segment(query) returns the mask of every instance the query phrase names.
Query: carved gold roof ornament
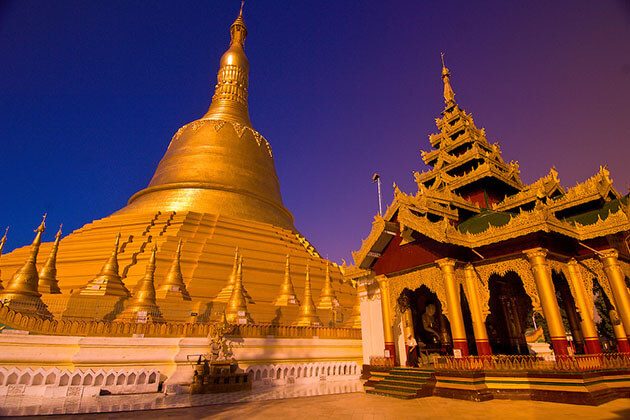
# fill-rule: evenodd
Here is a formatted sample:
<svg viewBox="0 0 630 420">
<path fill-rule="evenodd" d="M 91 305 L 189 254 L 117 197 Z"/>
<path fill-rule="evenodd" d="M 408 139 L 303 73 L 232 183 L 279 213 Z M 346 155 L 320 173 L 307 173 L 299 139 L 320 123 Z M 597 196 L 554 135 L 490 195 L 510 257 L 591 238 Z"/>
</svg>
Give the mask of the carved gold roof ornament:
<svg viewBox="0 0 630 420">
<path fill-rule="evenodd" d="M 61 291 L 58 285 L 57 275 L 56 262 L 60 239 L 62 234 L 62 226 L 61 224 L 58 231 L 56 234 L 54 242 L 47 260 L 39 273 L 38 291 L 41 293 L 54 294 L 60 294 Z"/>
<path fill-rule="evenodd" d="M 312 297 L 312 293 L 310 275 L 310 265 L 307 261 L 304 291 L 304 298 L 302 299 L 302 303 L 300 307 L 300 313 L 298 318 L 294 325 L 299 326 L 318 326 L 322 325 L 321 321 L 317 313 L 317 309 Z"/>
<path fill-rule="evenodd" d="M 129 297 L 130 293 L 124 284 L 119 274 L 118 254 L 121 234 L 120 231 L 117 235 L 114 247 L 110 256 L 101 269 L 98 275 L 87 283 L 79 292 L 80 295 L 99 296 L 110 296 Z"/>
<path fill-rule="evenodd" d="M 565 194 L 554 200 L 553 204 L 556 211 L 572 207 L 595 200 L 603 199 L 609 202 L 611 194 L 616 200 L 622 197 L 614 188 L 612 179 L 608 170 L 605 166 L 600 166 L 598 173 L 573 187 L 568 189 Z"/>
<path fill-rule="evenodd" d="M 155 280 L 156 260 L 157 246 L 154 245 L 143 277 L 140 281 L 135 293 L 127 302 L 125 309 L 116 318 L 115 322 L 128 321 L 126 322 L 148 323 L 161 323 L 165 322 L 156 300 Z"/>
</svg>

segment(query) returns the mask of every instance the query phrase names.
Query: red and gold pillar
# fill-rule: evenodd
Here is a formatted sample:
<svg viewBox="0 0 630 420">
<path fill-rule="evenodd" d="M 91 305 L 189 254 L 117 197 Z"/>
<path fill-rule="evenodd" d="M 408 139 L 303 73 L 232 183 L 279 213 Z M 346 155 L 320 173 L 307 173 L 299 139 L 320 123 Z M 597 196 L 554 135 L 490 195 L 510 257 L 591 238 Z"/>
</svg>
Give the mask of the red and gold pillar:
<svg viewBox="0 0 630 420">
<path fill-rule="evenodd" d="M 489 343 L 487 331 L 479 299 L 478 288 L 478 280 L 475 274 L 473 264 L 468 264 L 465 268 L 464 273 L 465 271 L 466 290 L 468 291 L 467 298 L 469 303 L 473 325 L 473 328 L 478 356 L 485 356 L 492 355 L 491 347 Z"/>
<path fill-rule="evenodd" d="M 575 293 L 575 302 L 580 315 L 580 327 L 584 340 L 585 353 L 589 354 L 597 354 L 602 353 L 602 349 L 593 317 L 593 308 L 589 306 L 586 291 L 582 280 L 577 261 L 574 258 L 567 262 L 568 276 L 567 280 L 572 285 L 572 289 Z"/>
<path fill-rule="evenodd" d="M 468 356 L 469 352 L 461 307 L 459 286 L 456 280 L 454 267 L 455 265 L 455 260 L 448 258 L 435 261 L 441 269 L 445 287 L 447 303 L 453 343 L 453 349 L 460 349 L 462 356 Z"/>
<path fill-rule="evenodd" d="M 394 341 L 392 325 L 392 308 L 390 296 L 390 290 L 389 279 L 385 277 L 377 279 L 380 290 L 381 298 L 382 315 L 384 336 L 385 354 L 389 353 L 389 357 L 393 359 L 394 365 L 398 365 L 396 354 L 395 342 Z"/>
<path fill-rule="evenodd" d="M 550 332 L 553 350 L 556 356 L 564 356 L 568 355 L 568 344 L 565 331 L 556 296 L 551 275 L 551 270 L 546 259 L 547 250 L 540 248 L 536 248 L 524 252 L 529 260 L 544 314 Z"/>
<path fill-rule="evenodd" d="M 625 278 L 618 261 L 618 251 L 611 249 L 601 253 L 600 258 L 613 295 L 615 307 L 624 329 L 626 337 L 625 343 L 621 340 L 620 333 L 616 333 L 618 340 L 618 350 L 621 352 L 630 352 L 630 347 L 627 342 L 630 336 L 630 296 L 625 282 Z"/>
</svg>

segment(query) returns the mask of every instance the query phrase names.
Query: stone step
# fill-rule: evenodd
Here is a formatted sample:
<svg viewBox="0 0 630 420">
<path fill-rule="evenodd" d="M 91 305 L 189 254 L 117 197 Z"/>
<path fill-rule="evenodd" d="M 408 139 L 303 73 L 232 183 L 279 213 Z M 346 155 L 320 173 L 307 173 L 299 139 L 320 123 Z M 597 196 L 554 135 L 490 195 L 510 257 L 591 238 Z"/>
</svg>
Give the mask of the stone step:
<svg viewBox="0 0 630 420">
<path fill-rule="evenodd" d="M 426 380 L 430 379 L 432 375 L 418 374 L 419 375 L 401 374 L 392 374 L 387 377 L 390 378 L 394 378 L 402 380 L 411 380 L 409 381 L 418 380 Z"/>
<path fill-rule="evenodd" d="M 380 383 L 374 386 L 374 390 L 380 391 L 384 390 L 391 391 L 408 392 L 416 394 L 421 387 L 415 386 L 413 385 L 409 386 L 394 384 L 384 384 Z"/>
<path fill-rule="evenodd" d="M 400 379 L 395 377 L 389 376 L 391 377 L 383 379 L 375 383 L 383 384 L 386 383 L 394 385 L 399 384 L 403 384 L 411 386 L 420 387 L 430 381 L 427 379 L 414 379 L 410 380 L 406 379 Z"/>
<path fill-rule="evenodd" d="M 416 393 L 410 392 L 391 391 L 387 390 L 378 390 L 374 389 L 376 390 L 367 390 L 366 393 L 370 394 L 390 397 L 402 399 L 412 399 L 416 398 Z"/>
</svg>

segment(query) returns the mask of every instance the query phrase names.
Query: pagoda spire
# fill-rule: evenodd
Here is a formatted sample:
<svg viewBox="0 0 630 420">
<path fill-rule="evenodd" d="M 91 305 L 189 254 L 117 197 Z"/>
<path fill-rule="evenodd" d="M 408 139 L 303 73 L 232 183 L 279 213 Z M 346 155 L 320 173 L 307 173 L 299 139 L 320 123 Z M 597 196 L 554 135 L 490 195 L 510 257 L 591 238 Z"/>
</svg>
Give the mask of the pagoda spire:
<svg viewBox="0 0 630 420">
<path fill-rule="evenodd" d="M 284 279 L 280 289 L 280 293 L 278 297 L 273 304 L 276 306 L 301 305 L 296 295 L 290 272 L 291 271 L 290 264 L 290 256 L 288 253 L 286 256 Z"/>
<path fill-rule="evenodd" d="M 151 322 L 155 323 L 164 322 L 161 312 L 156 302 L 156 292 L 154 284 L 156 265 L 156 258 L 157 246 L 154 244 L 146 269 L 144 277 L 140 281 L 137 291 L 131 299 L 125 309 L 115 320 L 121 322 L 127 321 L 132 322 Z"/>
<path fill-rule="evenodd" d="M 61 224 L 55 238 L 55 240 L 48 258 L 44 266 L 39 273 L 39 278 L 38 289 L 40 293 L 55 294 L 60 294 L 61 291 L 58 285 L 57 275 L 56 262 L 60 239 L 62 234 L 62 226 Z"/>
<path fill-rule="evenodd" d="M 361 328 L 361 313 L 360 308 L 361 300 L 359 290 L 357 285 L 355 292 L 356 292 L 355 297 L 355 302 L 353 306 L 351 314 L 349 318 L 345 323 L 345 326 L 352 328 Z"/>
<path fill-rule="evenodd" d="M 6 288 L 0 292 L 0 301 L 14 310 L 24 314 L 33 315 L 44 318 L 53 318 L 44 303 L 41 299 L 41 295 L 38 291 L 38 284 L 39 278 L 36 263 L 41 241 L 42 234 L 45 230 L 45 222 L 47 215 L 44 214 L 42 221 L 37 229 L 35 230 L 36 234 L 31 246 L 31 251 L 29 256 L 23 266 L 17 271 L 9 282 Z"/>
<path fill-rule="evenodd" d="M 175 296 L 180 297 L 184 300 L 190 301 L 191 299 L 190 295 L 186 287 L 181 269 L 181 259 L 182 241 L 180 238 L 175 257 L 164 281 L 157 291 L 158 298 L 166 298 L 170 296 Z"/>
<path fill-rule="evenodd" d="M 442 51 L 441 55 L 442 67 L 442 77 L 444 85 L 444 100 L 447 107 L 455 104 L 455 94 L 450 82 L 450 70 L 446 67 L 444 58 L 444 54 Z"/>
<path fill-rule="evenodd" d="M 230 27 L 230 42 L 228 50 L 224 53 L 220 61 L 220 66 L 217 76 L 217 82 L 211 104 L 204 118 L 231 121 L 251 127 L 251 123 L 248 110 L 248 89 L 249 63 L 244 51 L 244 46 L 247 35 L 247 30 L 243 16 L 243 1 L 237 17 Z"/>
<path fill-rule="evenodd" d="M 9 229 L 9 227 L 6 227 L 5 232 L 3 236 L 0 240 L 0 257 L 2 256 L 2 252 L 5 244 L 7 240 L 7 236 Z M 0 290 L 2 290 L 5 288 L 2 286 L 1 273 L 1 269 L 0 272 Z"/>
<path fill-rule="evenodd" d="M 240 253 L 238 246 L 235 248 L 234 259 L 231 273 L 229 277 L 228 282 L 221 290 L 217 296 L 214 300 L 218 302 L 223 302 L 227 303 L 231 297 L 234 286 L 237 273 L 238 265 L 239 261 Z M 248 303 L 255 303 L 251 297 L 245 288 L 243 288 Z"/>
<path fill-rule="evenodd" d="M 313 300 L 312 295 L 309 264 L 307 262 L 306 272 L 304 298 L 300 307 L 300 314 L 298 319 L 294 324 L 298 326 L 321 326 L 321 321 L 317 314 L 317 309 Z"/>
<path fill-rule="evenodd" d="M 247 309 L 247 297 L 246 297 L 243 285 L 243 257 L 239 256 L 233 291 L 232 292 L 225 311 L 227 321 L 231 323 L 244 324 L 253 322 L 252 318 Z"/>
<path fill-rule="evenodd" d="M 339 303 L 332 286 L 332 282 L 330 272 L 330 262 L 326 260 L 326 272 L 324 284 L 320 294 L 320 299 L 317 308 L 331 310 L 339 305 Z"/>
<path fill-rule="evenodd" d="M 127 297 L 131 294 L 125 286 L 119 274 L 118 255 L 118 251 L 121 234 L 118 233 L 111 255 L 101 269 L 98 275 L 84 286 L 79 293 L 81 295 L 114 296 Z"/>
</svg>

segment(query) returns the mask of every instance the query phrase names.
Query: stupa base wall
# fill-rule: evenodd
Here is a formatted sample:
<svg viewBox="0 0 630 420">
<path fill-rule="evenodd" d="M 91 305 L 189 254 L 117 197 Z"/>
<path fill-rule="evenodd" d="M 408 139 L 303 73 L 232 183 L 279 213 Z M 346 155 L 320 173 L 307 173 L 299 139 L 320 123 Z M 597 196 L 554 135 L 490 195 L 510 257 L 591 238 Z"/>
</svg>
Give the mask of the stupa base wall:
<svg viewBox="0 0 630 420">
<path fill-rule="evenodd" d="M 0 346 L 3 350 L 0 354 L 0 392 L 24 395 L 65 395 L 69 392 L 97 393 L 97 388 L 112 393 L 156 392 L 159 383 L 163 381 L 163 390 L 167 392 L 184 392 L 193 379 L 193 365 L 199 355 L 209 353 L 208 338 L 147 338 L 125 337 L 90 337 L 0 334 Z M 359 366 L 362 359 L 361 339 L 279 338 L 269 337 L 265 338 L 239 338 L 234 341 L 234 354 L 241 368 L 250 373 L 255 386 L 288 384 L 297 382 L 353 379 L 360 375 Z M 94 383 L 100 372 L 105 379 L 113 373 L 115 379 L 111 391 Z M 148 379 L 150 373 L 156 372 L 159 376 L 158 382 L 136 384 L 141 372 L 152 371 L 144 376 Z M 62 380 L 64 372 L 68 376 Z"/>
</svg>

